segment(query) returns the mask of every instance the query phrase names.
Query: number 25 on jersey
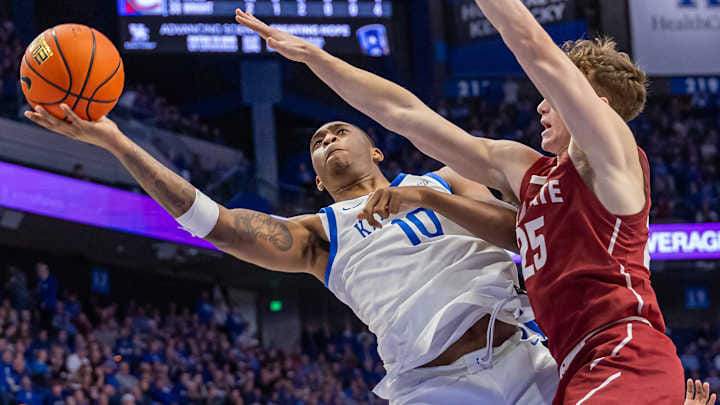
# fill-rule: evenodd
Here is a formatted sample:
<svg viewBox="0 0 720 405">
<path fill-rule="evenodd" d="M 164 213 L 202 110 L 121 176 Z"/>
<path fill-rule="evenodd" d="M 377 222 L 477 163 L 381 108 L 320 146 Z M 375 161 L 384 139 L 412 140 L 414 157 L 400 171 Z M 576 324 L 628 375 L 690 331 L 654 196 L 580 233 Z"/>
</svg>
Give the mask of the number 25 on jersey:
<svg viewBox="0 0 720 405">
<path fill-rule="evenodd" d="M 523 277 L 526 280 L 533 276 L 535 272 L 539 270 L 545 265 L 547 257 L 547 250 L 544 236 L 541 232 L 541 229 L 544 225 L 544 216 L 539 217 L 523 225 L 516 227 L 516 235 L 522 261 Z M 528 250 L 532 252 L 538 251 L 528 261 Z"/>
</svg>

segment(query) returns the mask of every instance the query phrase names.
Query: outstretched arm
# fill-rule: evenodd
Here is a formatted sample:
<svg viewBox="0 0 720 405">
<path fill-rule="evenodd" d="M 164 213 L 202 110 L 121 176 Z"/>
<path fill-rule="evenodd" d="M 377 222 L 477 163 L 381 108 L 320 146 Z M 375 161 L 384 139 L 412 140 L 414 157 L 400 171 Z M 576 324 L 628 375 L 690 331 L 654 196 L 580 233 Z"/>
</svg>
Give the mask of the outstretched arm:
<svg viewBox="0 0 720 405">
<path fill-rule="evenodd" d="M 328 255 L 328 250 L 323 231 L 319 227 L 319 217 L 312 215 L 283 220 L 263 213 L 243 209 L 229 210 L 219 205 L 219 216 L 217 222 L 205 239 L 224 251 L 240 259 L 269 269 L 290 272 L 307 272 L 323 280 Z M 164 166 L 122 133 L 112 121 L 104 117 L 95 122 L 82 121 L 67 105 L 61 105 L 69 123 L 60 120 L 47 113 L 42 107 L 38 107 L 36 112 L 27 112 L 26 116 L 39 125 L 70 138 L 99 146 L 109 151 L 120 161 L 146 192 L 174 217 L 178 218 L 190 210 L 196 198 L 195 187 Z"/>
<path fill-rule="evenodd" d="M 357 68 L 299 38 L 268 26 L 250 14 L 236 9 L 236 21 L 254 30 L 267 41 L 268 45 L 289 59 L 304 63 L 322 80 L 353 107 L 367 115 L 386 128 L 407 138 L 424 153 L 448 165 L 464 176 L 502 191 L 506 195 L 519 194 L 520 183 L 526 171 L 540 156 L 537 152 L 519 143 L 507 141 L 496 141 L 473 137 L 432 110 L 413 94 L 400 86 L 369 72 Z"/>
<path fill-rule="evenodd" d="M 369 225 L 381 228 L 382 224 L 373 216 L 377 214 L 382 218 L 386 218 L 393 214 L 420 207 L 427 208 L 440 214 L 464 228 L 478 237 L 494 245 L 514 252 L 518 251 L 515 228 L 516 211 L 513 207 L 495 198 L 485 186 L 462 177 L 447 166 L 436 172 L 451 185 L 453 194 L 436 191 L 428 187 L 389 187 L 372 193 L 359 217 L 368 221 Z"/>
<path fill-rule="evenodd" d="M 541 93 L 559 113 L 572 135 L 572 141 L 584 151 L 593 170 L 598 173 L 600 178 L 610 178 L 624 185 L 631 178 L 632 184 L 642 190 L 642 172 L 639 161 L 637 147 L 632 133 L 622 117 L 606 102 L 599 97 L 585 76 L 555 43 L 520 0 L 475 0 L 489 21 L 494 25 L 529 77 Z"/>
</svg>

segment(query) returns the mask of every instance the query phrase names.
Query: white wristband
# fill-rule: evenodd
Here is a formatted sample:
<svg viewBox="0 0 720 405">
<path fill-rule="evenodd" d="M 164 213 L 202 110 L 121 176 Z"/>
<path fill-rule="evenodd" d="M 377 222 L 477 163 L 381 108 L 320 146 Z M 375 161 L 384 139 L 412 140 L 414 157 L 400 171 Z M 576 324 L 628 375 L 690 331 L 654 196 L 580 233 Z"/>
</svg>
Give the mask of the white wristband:
<svg viewBox="0 0 720 405">
<path fill-rule="evenodd" d="M 219 214 L 219 208 L 218 204 L 195 188 L 196 197 L 192 207 L 185 213 L 175 220 L 181 224 L 183 229 L 189 232 L 194 236 L 204 238 L 210 233 L 218 222 Z"/>
</svg>

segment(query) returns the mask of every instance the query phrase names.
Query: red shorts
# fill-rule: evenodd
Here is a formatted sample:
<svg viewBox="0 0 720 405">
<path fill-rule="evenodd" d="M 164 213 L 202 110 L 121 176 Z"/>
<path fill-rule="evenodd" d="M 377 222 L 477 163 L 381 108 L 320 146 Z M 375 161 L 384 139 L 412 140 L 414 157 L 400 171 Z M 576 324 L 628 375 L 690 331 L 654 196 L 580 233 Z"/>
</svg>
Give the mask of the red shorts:
<svg viewBox="0 0 720 405">
<path fill-rule="evenodd" d="M 553 405 L 593 405 L 624 404 L 681 405 L 684 401 L 684 371 L 676 352 L 676 347 L 668 337 L 653 327 L 644 323 L 631 321 L 617 324 L 590 338 L 579 352 L 560 381 Z"/>
</svg>

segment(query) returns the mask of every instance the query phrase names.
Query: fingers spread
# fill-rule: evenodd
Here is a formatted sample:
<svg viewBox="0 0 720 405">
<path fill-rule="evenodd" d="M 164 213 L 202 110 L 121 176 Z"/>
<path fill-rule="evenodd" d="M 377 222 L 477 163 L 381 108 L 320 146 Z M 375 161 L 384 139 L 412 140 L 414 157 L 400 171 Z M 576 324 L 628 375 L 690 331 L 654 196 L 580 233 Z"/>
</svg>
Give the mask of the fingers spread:
<svg viewBox="0 0 720 405">
<path fill-rule="evenodd" d="M 695 380 L 695 398 L 697 399 L 701 397 L 703 390 L 702 382 L 699 380 Z"/>
<path fill-rule="evenodd" d="M 711 394 L 710 391 L 710 387 L 709 383 L 705 382 L 702 387 L 702 392 L 701 390 L 700 398 L 703 403 L 707 402 Z"/>
<path fill-rule="evenodd" d="M 689 399 L 694 399 L 694 393 L 695 393 L 693 381 L 692 379 L 687 379 L 686 384 L 686 398 Z"/>
</svg>

